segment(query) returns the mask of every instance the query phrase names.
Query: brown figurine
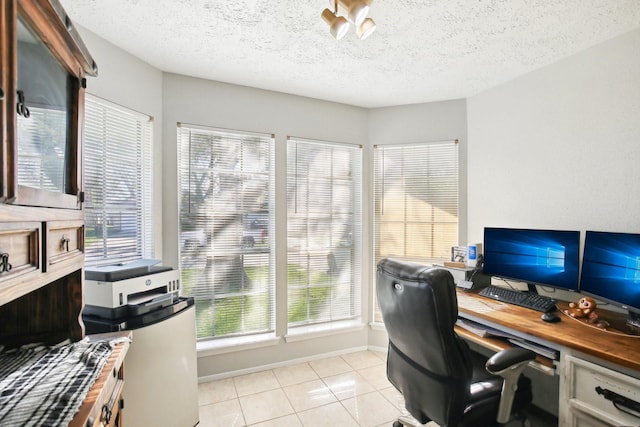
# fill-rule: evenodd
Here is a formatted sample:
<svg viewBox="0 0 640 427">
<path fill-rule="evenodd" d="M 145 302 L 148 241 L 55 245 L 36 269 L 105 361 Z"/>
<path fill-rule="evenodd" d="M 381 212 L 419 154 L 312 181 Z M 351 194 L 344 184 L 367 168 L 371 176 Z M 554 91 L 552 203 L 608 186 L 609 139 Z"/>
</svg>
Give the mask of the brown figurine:
<svg viewBox="0 0 640 427">
<path fill-rule="evenodd" d="M 606 329 L 611 325 L 606 320 L 600 319 L 595 310 L 597 304 L 595 300 L 589 297 L 583 297 L 576 303 L 573 302 L 569 303 L 569 309 L 563 310 L 564 313 L 574 318 L 584 318 L 585 321 L 601 329 Z"/>
<path fill-rule="evenodd" d="M 576 303 L 573 302 L 569 303 L 569 309 L 564 310 L 564 313 L 572 317 L 577 318 L 588 318 L 589 323 L 592 323 L 596 321 L 598 317 L 595 311 L 597 304 L 595 300 L 589 297 L 583 297 Z"/>
</svg>

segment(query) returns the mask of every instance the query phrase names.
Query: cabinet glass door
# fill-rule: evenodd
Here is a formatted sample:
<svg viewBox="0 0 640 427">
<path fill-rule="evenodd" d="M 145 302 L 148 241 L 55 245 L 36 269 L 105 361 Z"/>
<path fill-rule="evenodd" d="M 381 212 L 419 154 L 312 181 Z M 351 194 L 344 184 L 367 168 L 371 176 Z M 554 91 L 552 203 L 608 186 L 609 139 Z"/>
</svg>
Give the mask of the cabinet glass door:
<svg viewBox="0 0 640 427">
<path fill-rule="evenodd" d="M 19 18 L 17 47 L 18 57 L 18 72 L 16 98 L 17 126 L 16 130 L 17 148 L 17 162 L 18 204 L 24 204 L 63 207 L 68 207 L 69 201 L 64 202 L 64 195 L 70 195 L 77 191 L 77 184 L 73 180 L 76 169 L 75 149 L 71 146 L 77 135 L 71 135 L 71 126 L 70 107 L 77 97 L 77 90 L 74 91 L 75 81 L 52 54 L 44 43 Z M 43 196 L 43 191 L 60 195 L 56 198 L 50 194 Z"/>
</svg>

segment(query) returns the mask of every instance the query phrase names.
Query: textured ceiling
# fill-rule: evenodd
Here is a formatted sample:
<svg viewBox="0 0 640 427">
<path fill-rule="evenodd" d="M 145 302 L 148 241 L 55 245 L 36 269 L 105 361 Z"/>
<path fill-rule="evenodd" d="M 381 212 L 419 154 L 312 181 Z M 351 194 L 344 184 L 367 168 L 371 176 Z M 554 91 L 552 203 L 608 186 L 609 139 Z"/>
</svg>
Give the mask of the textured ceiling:
<svg viewBox="0 0 640 427">
<path fill-rule="evenodd" d="M 339 42 L 329 35 L 328 27 L 319 16 L 331 3 L 327 0 L 60 0 L 72 20 L 119 47 L 163 71 L 310 97 L 370 108 L 426 102 L 467 97 L 636 28 L 640 27 L 640 0 L 374 0 L 369 14 L 377 23 L 377 31 L 365 41 L 358 40 L 353 29 Z"/>
</svg>

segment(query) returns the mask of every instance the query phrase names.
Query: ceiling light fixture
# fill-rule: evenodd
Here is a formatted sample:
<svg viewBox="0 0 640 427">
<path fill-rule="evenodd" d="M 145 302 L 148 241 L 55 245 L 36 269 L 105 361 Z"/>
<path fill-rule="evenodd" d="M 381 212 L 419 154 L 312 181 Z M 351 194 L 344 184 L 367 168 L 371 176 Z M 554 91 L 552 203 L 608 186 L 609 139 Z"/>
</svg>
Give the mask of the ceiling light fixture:
<svg viewBox="0 0 640 427">
<path fill-rule="evenodd" d="M 322 17 L 325 21 L 330 27 L 330 32 L 332 36 L 339 40 L 345 36 L 349 29 L 349 24 L 345 18 L 341 16 L 336 16 L 336 14 L 329 9 L 325 9 L 322 13 Z"/>
<path fill-rule="evenodd" d="M 356 32 L 357 36 L 362 40 L 363 40 L 370 36 L 376 29 L 376 25 L 372 18 L 367 18 L 357 27 Z"/>
<path fill-rule="evenodd" d="M 356 33 L 359 38 L 363 40 L 370 36 L 376 29 L 376 25 L 373 19 L 367 17 L 371 4 L 373 0 L 330 0 L 330 3 L 333 7 L 333 11 L 327 8 L 322 13 L 322 18 L 330 27 L 330 32 L 332 36 L 339 40 L 346 34 L 349 28 L 349 22 L 353 23 L 356 28 Z M 338 16 L 339 11 L 345 16 Z"/>
</svg>

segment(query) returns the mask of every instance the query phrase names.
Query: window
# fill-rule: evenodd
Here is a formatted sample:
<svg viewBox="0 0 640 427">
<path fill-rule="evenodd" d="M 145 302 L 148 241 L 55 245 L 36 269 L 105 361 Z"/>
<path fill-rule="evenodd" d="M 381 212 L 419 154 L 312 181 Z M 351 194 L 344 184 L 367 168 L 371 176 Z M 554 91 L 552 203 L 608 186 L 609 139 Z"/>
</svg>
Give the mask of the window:
<svg viewBox="0 0 640 427">
<path fill-rule="evenodd" d="M 427 263 L 439 262 L 450 259 L 451 247 L 458 244 L 458 145 L 456 140 L 438 143 L 375 146 L 374 151 L 374 182 L 375 224 L 374 263 L 385 257 L 392 256 Z M 382 321 L 376 299 L 374 321 Z"/>
<path fill-rule="evenodd" d="M 288 326 L 293 327 L 356 318 L 360 316 L 361 224 L 361 166 L 362 148 L 358 146 L 289 138 L 287 146 L 288 167 L 287 174 L 287 238 L 288 254 L 287 258 L 288 278 Z"/>
<path fill-rule="evenodd" d="M 86 96 L 84 153 L 85 199 L 85 237 L 86 265 L 96 265 L 153 257 L 152 226 L 152 118 L 130 110 L 94 96 Z"/>
<path fill-rule="evenodd" d="M 198 339 L 270 332 L 274 330 L 274 265 L 273 222 L 274 136 L 270 135 L 206 128 L 182 124 L 178 126 L 179 166 L 180 267 L 182 275 L 183 294 L 194 297 L 196 302 L 196 330 Z"/>
</svg>

